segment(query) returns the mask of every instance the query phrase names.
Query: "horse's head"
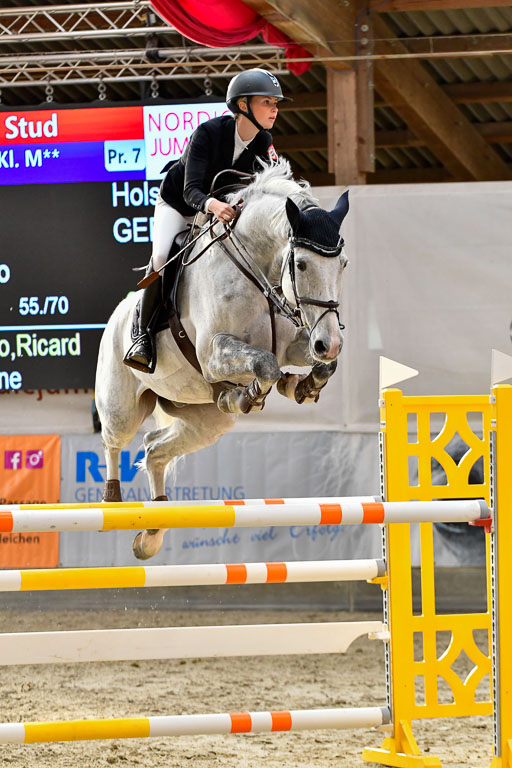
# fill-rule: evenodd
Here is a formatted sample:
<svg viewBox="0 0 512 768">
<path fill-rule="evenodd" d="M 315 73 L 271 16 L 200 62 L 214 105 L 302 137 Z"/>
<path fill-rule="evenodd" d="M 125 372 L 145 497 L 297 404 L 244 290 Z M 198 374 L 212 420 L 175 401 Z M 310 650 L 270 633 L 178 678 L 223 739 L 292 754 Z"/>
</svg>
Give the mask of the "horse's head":
<svg viewBox="0 0 512 768">
<path fill-rule="evenodd" d="M 286 201 L 286 212 L 290 226 L 288 245 L 282 268 L 282 289 L 288 301 L 295 305 L 303 323 L 309 332 L 309 353 L 313 359 L 325 363 L 333 361 L 340 353 L 344 341 L 338 311 L 341 293 L 342 274 L 347 263 L 343 250 L 344 242 L 340 235 L 340 227 L 349 209 L 348 190 L 340 197 L 333 210 L 329 212 L 311 204 L 301 210 L 290 197 Z"/>
</svg>

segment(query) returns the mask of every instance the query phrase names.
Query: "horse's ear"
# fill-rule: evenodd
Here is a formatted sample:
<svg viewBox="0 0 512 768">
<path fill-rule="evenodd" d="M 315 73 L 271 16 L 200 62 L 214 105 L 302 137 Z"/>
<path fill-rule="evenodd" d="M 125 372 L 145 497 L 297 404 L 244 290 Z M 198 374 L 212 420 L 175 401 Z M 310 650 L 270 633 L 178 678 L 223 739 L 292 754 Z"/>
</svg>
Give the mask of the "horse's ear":
<svg viewBox="0 0 512 768">
<path fill-rule="evenodd" d="M 286 201 L 286 210 L 287 216 L 293 232 L 295 234 L 297 233 L 302 214 L 298 207 L 291 198 L 288 197 Z"/>
<path fill-rule="evenodd" d="M 333 210 L 329 212 L 329 216 L 331 217 L 338 227 L 339 229 L 349 209 L 349 192 L 347 189 L 341 196 L 338 200 Z"/>
</svg>

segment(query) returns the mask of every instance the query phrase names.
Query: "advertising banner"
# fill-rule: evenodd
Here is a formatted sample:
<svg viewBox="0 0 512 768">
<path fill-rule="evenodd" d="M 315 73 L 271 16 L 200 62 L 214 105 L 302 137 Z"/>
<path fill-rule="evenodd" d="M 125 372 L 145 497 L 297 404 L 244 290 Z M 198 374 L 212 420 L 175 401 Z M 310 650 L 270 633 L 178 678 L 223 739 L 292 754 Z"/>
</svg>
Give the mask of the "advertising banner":
<svg viewBox="0 0 512 768">
<path fill-rule="evenodd" d="M 43 503 L 59 502 L 60 492 L 60 437 L 56 435 L 12 435 L 0 437 L 0 483 L 1 493 L 0 504 Z M 59 562 L 59 533 L 13 533 L 1 532 L 0 537 L 0 568 L 55 567 Z"/>
<path fill-rule="evenodd" d="M 166 492 L 169 498 L 178 502 L 271 497 L 302 497 L 379 494 L 377 438 L 373 435 L 350 435 L 332 432 L 285 432 L 281 433 L 242 433 L 225 435 L 216 445 L 180 459 L 174 473 L 168 473 Z M 155 564 L 185 564 L 217 562 L 313 559 L 378 556 L 380 549 L 380 529 L 376 526 L 347 526 L 327 525 L 277 527 L 194 529 L 173 530 L 168 532 L 161 552 L 150 561 Z M 99 435 L 67 435 L 62 437 L 62 500 L 73 502 L 93 502 L 101 500 L 105 471 L 105 463 Z M 132 553 L 133 530 L 108 533 L 61 533 L 61 564 L 67 566 L 108 565 L 133 565 L 137 562 Z M 119 473 L 124 501 L 149 500 L 149 492 L 146 474 L 136 466 L 143 456 L 141 435 L 120 454 Z"/>
</svg>

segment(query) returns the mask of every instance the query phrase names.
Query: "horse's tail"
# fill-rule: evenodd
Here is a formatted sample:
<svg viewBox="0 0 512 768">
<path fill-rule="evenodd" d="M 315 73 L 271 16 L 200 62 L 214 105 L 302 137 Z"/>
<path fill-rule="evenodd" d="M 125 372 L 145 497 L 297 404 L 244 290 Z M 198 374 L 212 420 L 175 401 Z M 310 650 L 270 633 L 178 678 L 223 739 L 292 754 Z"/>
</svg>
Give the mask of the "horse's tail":
<svg viewBox="0 0 512 768">
<path fill-rule="evenodd" d="M 101 433 L 102 427 L 100 417 L 97 409 L 94 394 L 93 396 L 91 406 L 91 413 L 93 429 L 94 433 Z"/>
</svg>

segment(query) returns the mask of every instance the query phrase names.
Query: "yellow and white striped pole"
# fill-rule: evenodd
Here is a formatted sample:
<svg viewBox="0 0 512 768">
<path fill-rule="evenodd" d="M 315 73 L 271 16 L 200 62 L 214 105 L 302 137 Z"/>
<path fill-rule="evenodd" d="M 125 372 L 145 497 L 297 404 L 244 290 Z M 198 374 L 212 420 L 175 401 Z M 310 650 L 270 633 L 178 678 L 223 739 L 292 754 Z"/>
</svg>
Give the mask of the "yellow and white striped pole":
<svg viewBox="0 0 512 768">
<path fill-rule="evenodd" d="M 124 588 L 253 584 L 371 580 L 385 575 L 385 566 L 382 560 L 369 559 L 361 560 L 306 561 L 183 565 L 116 567 L 98 567 L 55 569 L 32 569 L 0 571 L 0 591 L 23 591 Z"/>
<path fill-rule="evenodd" d="M 375 524 L 413 522 L 472 522 L 490 517 L 485 501 L 471 499 L 442 501 L 368 502 L 357 500 L 343 501 L 339 499 L 328 503 L 313 500 L 297 502 L 285 500 L 278 504 L 238 504 L 231 502 L 221 505 L 173 506 L 165 502 L 150 502 L 106 504 L 0 505 L 0 532 L 93 531 L 110 531 L 114 530 L 231 527 L 363 524 Z"/>
<path fill-rule="evenodd" d="M 389 710 L 385 707 L 360 708 L 230 713 L 92 720 L 78 720 L 66 722 L 52 722 L 0 724 L 0 743 L 22 744 L 26 743 L 105 739 L 158 737 L 188 735 L 263 733 L 288 731 L 348 729 L 380 726 L 390 722 Z"/>
</svg>

